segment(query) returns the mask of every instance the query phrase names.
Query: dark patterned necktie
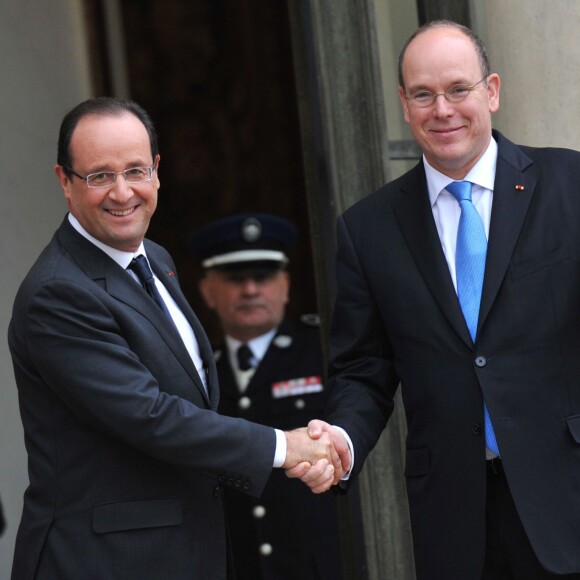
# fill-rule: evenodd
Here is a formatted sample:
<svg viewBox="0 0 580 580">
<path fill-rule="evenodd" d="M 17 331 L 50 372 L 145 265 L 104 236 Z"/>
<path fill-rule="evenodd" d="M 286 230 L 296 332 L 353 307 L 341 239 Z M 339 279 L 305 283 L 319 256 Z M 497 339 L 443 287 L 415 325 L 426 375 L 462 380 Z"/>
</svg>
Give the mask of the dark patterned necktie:
<svg viewBox="0 0 580 580">
<path fill-rule="evenodd" d="M 243 371 L 247 371 L 253 367 L 253 360 L 254 356 L 251 350 L 247 344 L 243 344 L 238 348 L 237 352 L 238 368 Z"/>
<path fill-rule="evenodd" d="M 172 318 L 167 307 L 156 286 L 151 269 L 147 260 L 144 255 L 139 255 L 132 260 L 128 267 L 130 269 L 136 274 L 143 287 L 151 297 L 163 311 L 169 319 L 169 320 L 173 322 Z"/>
</svg>

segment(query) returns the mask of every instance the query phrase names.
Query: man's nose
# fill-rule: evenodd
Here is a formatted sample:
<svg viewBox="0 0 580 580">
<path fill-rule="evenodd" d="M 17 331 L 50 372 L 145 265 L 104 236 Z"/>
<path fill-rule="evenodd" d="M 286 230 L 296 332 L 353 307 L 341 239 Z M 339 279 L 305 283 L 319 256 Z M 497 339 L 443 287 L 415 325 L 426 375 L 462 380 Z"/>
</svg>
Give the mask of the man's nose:
<svg viewBox="0 0 580 580">
<path fill-rule="evenodd" d="M 109 197 L 118 202 L 118 203 L 122 203 L 127 200 L 132 196 L 132 191 L 131 186 L 122 174 L 118 174 L 115 181 L 111 187 L 109 193 Z"/>
<path fill-rule="evenodd" d="M 245 294 L 252 294 L 250 295 L 256 294 L 259 290 L 259 285 L 254 278 L 250 277 L 249 277 L 244 280 L 243 285 L 243 290 Z"/>
<path fill-rule="evenodd" d="M 434 115 L 439 117 L 444 116 L 448 116 L 454 113 L 455 109 L 454 110 L 453 104 L 448 101 L 444 94 L 438 94 L 435 96 L 435 100 L 432 106 Z"/>
</svg>

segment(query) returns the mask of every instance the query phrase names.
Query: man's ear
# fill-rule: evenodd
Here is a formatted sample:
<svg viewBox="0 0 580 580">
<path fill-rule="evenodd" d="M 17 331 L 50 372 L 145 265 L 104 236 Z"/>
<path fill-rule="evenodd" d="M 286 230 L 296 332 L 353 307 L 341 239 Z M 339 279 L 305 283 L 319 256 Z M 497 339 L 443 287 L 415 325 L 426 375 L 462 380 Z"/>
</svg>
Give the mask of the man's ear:
<svg viewBox="0 0 580 580">
<path fill-rule="evenodd" d="M 404 90 L 400 85 L 399 87 L 399 96 L 401 103 L 403 111 L 403 114 L 405 122 L 409 123 L 408 101 Z"/>
<path fill-rule="evenodd" d="M 290 288 L 290 276 L 288 272 L 284 270 L 283 274 L 284 274 L 286 289 L 286 295 L 284 303 L 288 305 L 289 300 Z"/>
<path fill-rule="evenodd" d="M 64 168 L 60 165 L 56 164 L 54 168 L 55 173 L 64 193 L 64 195 L 67 200 L 70 199 L 70 189 L 71 181 L 65 172 Z"/>
<path fill-rule="evenodd" d="M 489 102 L 489 109 L 491 113 L 495 113 L 499 109 L 500 97 L 500 91 L 501 83 L 499 75 L 495 73 L 489 75 L 487 82 L 487 90 Z"/>
</svg>

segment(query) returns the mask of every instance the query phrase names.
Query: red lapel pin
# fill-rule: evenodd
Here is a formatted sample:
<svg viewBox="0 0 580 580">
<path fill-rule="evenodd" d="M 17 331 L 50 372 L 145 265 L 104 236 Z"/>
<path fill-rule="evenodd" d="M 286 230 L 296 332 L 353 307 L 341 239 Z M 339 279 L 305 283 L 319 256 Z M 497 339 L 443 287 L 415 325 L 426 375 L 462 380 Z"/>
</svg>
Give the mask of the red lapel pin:
<svg viewBox="0 0 580 580">
<path fill-rule="evenodd" d="M 519 184 L 515 186 L 515 189 L 519 191 L 522 191 L 526 188 L 522 185 Z"/>
</svg>

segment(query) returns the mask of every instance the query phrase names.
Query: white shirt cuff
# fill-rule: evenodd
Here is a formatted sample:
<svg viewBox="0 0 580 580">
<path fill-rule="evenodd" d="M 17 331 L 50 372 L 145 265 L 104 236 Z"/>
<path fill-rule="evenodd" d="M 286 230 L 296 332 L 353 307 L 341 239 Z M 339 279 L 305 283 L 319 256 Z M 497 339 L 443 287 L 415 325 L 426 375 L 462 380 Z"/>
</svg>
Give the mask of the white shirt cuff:
<svg viewBox="0 0 580 580">
<path fill-rule="evenodd" d="M 278 468 L 282 467 L 285 461 L 286 457 L 287 447 L 287 443 L 285 435 L 283 431 L 275 428 L 276 438 L 276 447 L 273 466 L 274 468 Z"/>
<path fill-rule="evenodd" d="M 349 470 L 340 480 L 349 480 L 351 472 L 354 465 L 354 450 L 351 438 L 349 436 L 346 431 L 342 428 L 338 426 L 334 425 L 333 427 L 340 431 L 346 439 L 349 448 L 351 461 Z"/>
</svg>

